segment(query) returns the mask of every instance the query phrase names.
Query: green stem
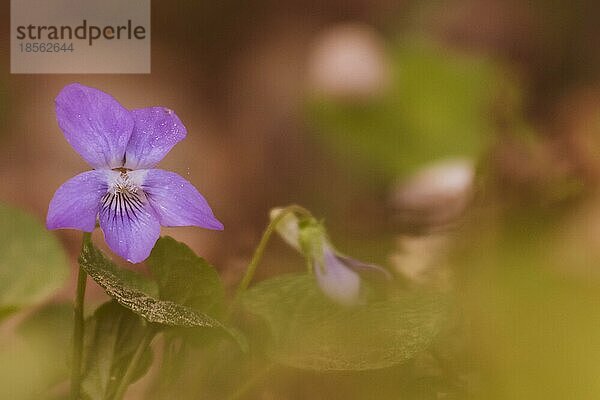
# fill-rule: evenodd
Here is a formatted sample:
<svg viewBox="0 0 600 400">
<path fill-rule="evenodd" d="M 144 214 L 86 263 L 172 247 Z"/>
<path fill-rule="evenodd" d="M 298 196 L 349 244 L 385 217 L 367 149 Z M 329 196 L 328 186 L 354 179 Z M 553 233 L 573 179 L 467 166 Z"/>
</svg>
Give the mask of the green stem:
<svg viewBox="0 0 600 400">
<path fill-rule="evenodd" d="M 81 371 L 84 329 L 84 306 L 87 278 L 87 274 L 80 265 L 78 272 L 76 295 L 74 309 L 73 344 L 71 371 L 71 383 L 70 400 L 79 400 L 80 396 L 81 378 Z M 85 231 L 83 235 L 82 248 L 87 241 L 91 240 L 91 233 Z"/>
<path fill-rule="evenodd" d="M 303 207 L 296 205 L 291 205 L 286 207 L 273 219 L 271 221 L 264 231 L 258 246 L 256 249 L 243 277 L 237 289 L 232 306 L 236 305 L 243 292 L 248 288 L 255 274 L 257 268 L 261 260 L 266 247 L 278 223 L 287 215 L 291 213 L 296 213 L 308 217 L 312 217 L 311 213 Z"/>
<path fill-rule="evenodd" d="M 118 387 L 113 398 L 115 400 L 121 400 L 130 384 L 137 369 L 140 361 L 144 353 L 150 344 L 154 336 L 155 332 L 154 327 L 150 326 L 151 327 L 146 328 L 144 335 L 139 343 L 133 356 Z"/>
</svg>

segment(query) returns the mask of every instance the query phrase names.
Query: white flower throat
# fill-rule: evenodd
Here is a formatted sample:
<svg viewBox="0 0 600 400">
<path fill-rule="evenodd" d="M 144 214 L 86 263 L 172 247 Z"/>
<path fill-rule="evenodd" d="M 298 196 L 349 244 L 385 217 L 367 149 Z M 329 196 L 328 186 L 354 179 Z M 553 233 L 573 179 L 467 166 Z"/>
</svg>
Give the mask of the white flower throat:
<svg viewBox="0 0 600 400">
<path fill-rule="evenodd" d="M 120 219 L 122 223 L 126 219 L 129 221 L 137 220 L 139 213 L 143 212 L 143 208 L 146 201 L 146 195 L 142 189 L 143 178 L 146 172 L 141 170 L 133 171 L 123 168 L 116 168 L 108 172 L 108 192 L 102 197 L 100 213 L 106 213 L 113 221 Z"/>
</svg>

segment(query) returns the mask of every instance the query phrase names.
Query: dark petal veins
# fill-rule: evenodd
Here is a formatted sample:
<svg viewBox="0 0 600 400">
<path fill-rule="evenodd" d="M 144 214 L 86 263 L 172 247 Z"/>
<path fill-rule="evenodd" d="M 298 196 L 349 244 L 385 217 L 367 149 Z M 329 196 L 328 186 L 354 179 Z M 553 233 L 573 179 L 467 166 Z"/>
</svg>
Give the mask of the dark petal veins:
<svg viewBox="0 0 600 400">
<path fill-rule="evenodd" d="M 137 263 L 146 259 L 160 234 L 160 225 L 154 212 L 148 204 L 143 202 L 138 194 L 127 192 L 117 192 L 115 193 L 107 193 L 102 200 L 102 206 L 99 213 L 100 225 L 103 231 L 107 243 L 112 251 L 131 262 Z"/>
</svg>

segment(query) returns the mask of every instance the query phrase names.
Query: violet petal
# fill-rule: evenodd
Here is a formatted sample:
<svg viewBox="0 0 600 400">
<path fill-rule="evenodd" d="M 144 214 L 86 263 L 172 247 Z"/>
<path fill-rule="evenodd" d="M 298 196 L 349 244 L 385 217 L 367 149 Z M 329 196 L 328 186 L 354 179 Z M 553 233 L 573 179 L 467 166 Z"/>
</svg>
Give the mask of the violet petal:
<svg viewBox="0 0 600 400">
<path fill-rule="evenodd" d="M 149 255 L 160 234 L 160 225 L 157 218 L 152 209 L 147 203 L 140 205 L 122 202 L 116 200 L 108 206 L 103 206 L 99 213 L 100 225 L 103 231 L 105 239 L 111 250 L 123 258 L 133 263 L 137 263 L 146 259 Z"/>
<path fill-rule="evenodd" d="M 322 291 L 330 298 L 340 304 L 349 306 L 358 303 L 360 292 L 360 279 L 358 274 L 349 268 L 337 258 L 335 252 L 332 247 L 324 243 L 323 250 L 323 255 L 320 260 L 318 258 L 314 270 L 318 285 Z"/>
<path fill-rule="evenodd" d="M 57 121 L 67 140 L 76 151 L 94 168 L 115 168 L 123 166 L 125 150 L 133 129 L 134 121 L 128 110 L 123 107 L 111 96 L 97 89 L 75 83 L 65 86 L 55 100 Z"/>
<path fill-rule="evenodd" d="M 90 232 L 95 228 L 96 220 L 102 196 L 105 195 L 108 189 L 106 171 L 98 170 L 94 170 L 82 173 L 70 179 L 57 189 L 49 205 L 46 222 L 47 228 L 50 229 L 71 228 L 80 230 Z"/>
<path fill-rule="evenodd" d="M 131 114 L 134 120 L 134 125 L 131 137 L 127 146 L 125 167 L 131 169 L 146 169 L 154 167 L 171 149 L 175 144 L 184 139 L 187 133 L 186 129 L 180 120 L 174 112 L 164 107 L 150 107 L 141 109 L 132 110 Z"/>
<path fill-rule="evenodd" d="M 143 179 L 142 188 L 150 204 L 156 212 L 161 225 L 166 226 L 196 226 L 216 230 L 223 230 L 223 225 L 215 217 L 207 202 L 191 183 L 175 173 L 158 169 L 145 170 L 146 175 Z"/>
</svg>

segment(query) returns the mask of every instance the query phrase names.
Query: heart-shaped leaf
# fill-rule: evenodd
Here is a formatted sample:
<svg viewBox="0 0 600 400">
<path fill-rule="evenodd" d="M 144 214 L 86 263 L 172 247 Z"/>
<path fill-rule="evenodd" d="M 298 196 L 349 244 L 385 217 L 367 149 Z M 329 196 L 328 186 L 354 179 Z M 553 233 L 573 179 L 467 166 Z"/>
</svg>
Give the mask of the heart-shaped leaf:
<svg viewBox="0 0 600 400">
<path fill-rule="evenodd" d="M 40 302 L 63 286 L 69 275 L 69 270 L 66 256 L 58 240 L 35 218 L 17 209 L 0 203 L 0 268 L 0 318 L 20 309 Z"/>
<path fill-rule="evenodd" d="M 173 301 L 191 308 L 199 312 L 206 313 L 212 316 L 217 316 L 223 311 L 224 289 L 216 269 L 202 258 L 197 256 L 188 246 L 170 237 L 161 237 L 157 242 L 148 260 L 151 271 L 158 284 L 161 299 Z"/>
<path fill-rule="evenodd" d="M 95 282 L 103 288 L 107 294 L 119 303 L 150 322 L 172 326 L 191 327 L 221 327 L 221 323 L 206 315 L 198 313 L 188 307 L 169 301 L 160 300 L 143 292 L 123 277 L 119 267 L 105 257 L 103 253 L 92 244 L 91 240 L 86 240 L 79 258 L 79 264 Z"/>
<path fill-rule="evenodd" d="M 122 305 L 140 316 L 149 322 L 169 326 L 190 328 L 197 327 L 222 329 L 234 338 L 243 350 L 247 347 L 244 339 L 240 333 L 233 329 L 225 326 L 218 320 L 184 305 L 168 300 L 162 300 L 146 293 L 139 289 L 139 285 L 134 285 L 130 280 L 125 278 L 128 274 L 123 274 L 122 269 L 106 258 L 102 252 L 93 245 L 89 238 L 84 241 L 84 245 L 79 258 L 79 264 L 95 282 L 105 290 L 108 295 Z"/>
<path fill-rule="evenodd" d="M 381 368 L 400 363 L 411 358 L 418 352 L 427 348 L 440 330 L 445 319 L 447 306 L 442 295 L 431 293 L 402 293 L 389 299 L 352 307 L 343 307 L 332 302 L 321 293 L 311 275 L 286 275 L 262 282 L 248 291 L 243 298 L 244 306 L 251 312 L 265 319 L 272 334 L 271 356 L 277 361 L 294 367 L 317 370 L 364 370 Z"/>
<path fill-rule="evenodd" d="M 224 309 L 224 288 L 215 268 L 202 258 L 198 256 L 186 245 L 170 237 L 161 237 L 157 242 L 151 253 L 148 262 L 151 271 L 158 284 L 161 299 L 175 302 L 186 306 L 196 311 L 210 316 L 217 319 L 221 317 Z M 185 337 L 189 344 L 201 346 L 205 346 L 221 337 L 221 332 L 214 330 L 184 330 L 175 328 L 174 335 L 168 335 L 166 340 Z"/>
</svg>

